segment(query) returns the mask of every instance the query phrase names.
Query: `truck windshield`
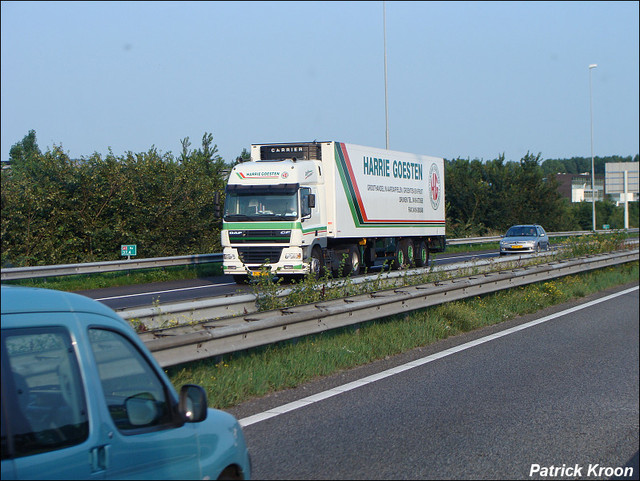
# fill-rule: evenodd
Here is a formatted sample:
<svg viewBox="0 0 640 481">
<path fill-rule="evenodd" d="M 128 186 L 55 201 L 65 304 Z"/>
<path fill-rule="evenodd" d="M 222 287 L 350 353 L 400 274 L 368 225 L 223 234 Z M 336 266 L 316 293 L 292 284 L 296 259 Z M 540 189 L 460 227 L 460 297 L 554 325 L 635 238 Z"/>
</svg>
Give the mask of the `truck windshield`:
<svg viewBox="0 0 640 481">
<path fill-rule="evenodd" d="M 224 220 L 292 220 L 298 218 L 298 211 L 297 192 L 257 193 L 252 193 L 249 191 L 231 191 L 226 194 Z"/>
</svg>

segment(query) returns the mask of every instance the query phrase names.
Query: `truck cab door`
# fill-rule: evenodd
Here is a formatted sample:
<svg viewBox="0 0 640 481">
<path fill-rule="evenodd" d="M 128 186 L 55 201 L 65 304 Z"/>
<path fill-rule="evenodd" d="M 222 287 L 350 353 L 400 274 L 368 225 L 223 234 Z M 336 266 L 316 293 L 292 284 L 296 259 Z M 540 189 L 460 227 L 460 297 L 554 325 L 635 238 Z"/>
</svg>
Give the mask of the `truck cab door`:
<svg viewBox="0 0 640 481">
<path fill-rule="evenodd" d="M 313 232 L 316 237 L 323 236 L 326 231 L 326 225 L 323 229 L 322 223 L 323 211 L 321 208 L 321 199 L 320 195 L 316 189 L 308 187 L 303 187 L 300 189 L 301 197 L 301 214 L 302 228 L 303 232 Z"/>
</svg>

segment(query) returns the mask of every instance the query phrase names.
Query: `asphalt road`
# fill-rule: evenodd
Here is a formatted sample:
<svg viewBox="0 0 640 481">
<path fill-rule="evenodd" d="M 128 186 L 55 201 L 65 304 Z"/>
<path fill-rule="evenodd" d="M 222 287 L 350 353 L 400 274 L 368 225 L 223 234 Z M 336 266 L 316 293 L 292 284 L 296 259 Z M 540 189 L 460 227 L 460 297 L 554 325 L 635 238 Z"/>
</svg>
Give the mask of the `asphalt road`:
<svg viewBox="0 0 640 481">
<path fill-rule="evenodd" d="M 638 291 L 636 283 L 634 290 L 573 312 L 566 310 L 617 292 L 619 288 L 494 326 L 451 338 L 417 350 L 246 403 L 230 410 L 243 424 L 252 457 L 254 479 L 605 479 L 633 468 L 632 479 L 638 479 L 639 367 Z M 395 374 L 390 370 L 420 359 L 419 365 Z M 365 383 L 367 376 L 383 372 L 379 380 Z M 348 383 L 363 379 L 363 384 L 350 390 Z"/>
</svg>

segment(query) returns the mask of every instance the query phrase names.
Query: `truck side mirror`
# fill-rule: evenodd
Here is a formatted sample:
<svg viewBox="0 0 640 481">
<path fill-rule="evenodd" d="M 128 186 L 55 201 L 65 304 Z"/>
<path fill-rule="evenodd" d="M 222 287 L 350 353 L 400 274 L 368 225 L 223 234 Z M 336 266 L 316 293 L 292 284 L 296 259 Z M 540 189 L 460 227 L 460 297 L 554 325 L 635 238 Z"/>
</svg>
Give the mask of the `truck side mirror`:
<svg viewBox="0 0 640 481">
<path fill-rule="evenodd" d="M 307 198 L 308 198 L 308 205 L 309 209 L 315 208 L 316 204 L 315 194 L 309 194 Z"/>
</svg>

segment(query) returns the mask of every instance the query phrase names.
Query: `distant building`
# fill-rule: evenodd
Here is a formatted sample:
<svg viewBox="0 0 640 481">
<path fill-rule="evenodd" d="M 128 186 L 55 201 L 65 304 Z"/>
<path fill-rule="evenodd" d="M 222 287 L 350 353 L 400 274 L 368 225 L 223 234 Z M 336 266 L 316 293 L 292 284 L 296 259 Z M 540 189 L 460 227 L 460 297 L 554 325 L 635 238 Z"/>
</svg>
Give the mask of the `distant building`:
<svg viewBox="0 0 640 481">
<path fill-rule="evenodd" d="M 575 174 L 559 173 L 554 175 L 558 183 L 558 191 L 563 197 L 567 198 L 573 202 L 581 202 L 585 201 L 592 202 L 591 173 Z M 605 175 L 596 175 L 594 188 L 596 197 L 596 201 L 604 199 L 605 191 Z"/>
<path fill-rule="evenodd" d="M 595 174 L 595 201 L 602 201 L 605 197 L 619 204 L 624 201 L 624 171 L 627 170 L 627 201 L 639 201 L 639 189 L 638 162 L 607 162 L 605 166 L 605 175 Z M 555 174 L 560 195 L 574 202 L 592 202 L 591 174 L 587 172 L 580 174 L 573 174 L 561 173 Z"/>
</svg>

